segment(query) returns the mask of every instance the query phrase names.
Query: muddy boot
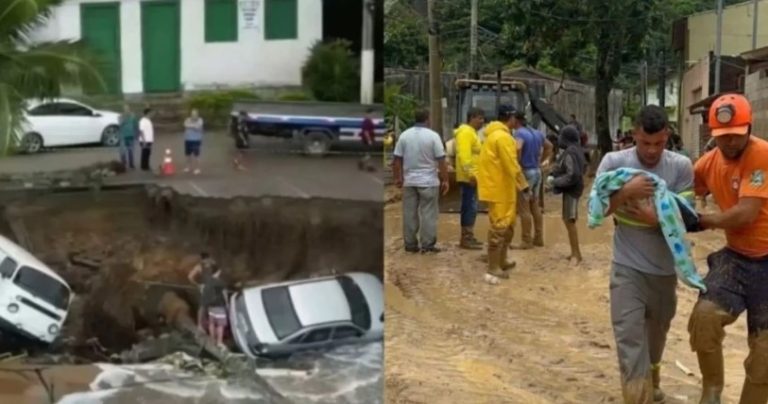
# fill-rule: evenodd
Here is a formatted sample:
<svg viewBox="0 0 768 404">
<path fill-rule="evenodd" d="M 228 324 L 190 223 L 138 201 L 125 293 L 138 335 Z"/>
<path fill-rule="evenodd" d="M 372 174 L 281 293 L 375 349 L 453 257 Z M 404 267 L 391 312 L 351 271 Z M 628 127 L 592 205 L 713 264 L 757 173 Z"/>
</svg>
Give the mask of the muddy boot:
<svg viewBox="0 0 768 404">
<path fill-rule="evenodd" d="M 661 390 L 660 385 L 660 370 L 661 364 L 652 365 L 652 371 L 653 393 L 653 402 L 656 404 L 664 403 L 666 398 L 665 393 Z"/>
<path fill-rule="evenodd" d="M 489 233 L 489 239 L 487 257 L 488 255 L 488 265 L 487 273 L 497 278 L 508 279 L 509 275 L 503 271 L 501 266 L 502 254 L 502 250 L 505 246 L 503 244 L 504 236 L 495 231 L 491 230 Z"/>
<path fill-rule="evenodd" d="M 538 202 L 534 202 L 535 206 L 531 208 L 532 210 L 534 233 L 532 244 L 537 247 L 544 247 L 543 234 L 543 218 L 541 210 L 542 209 L 538 206 Z"/>
<path fill-rule="evenodd" d="M 474 237 L 473 236 L 471 227 L 461 227 L 461 235 L 460 248 L 470 250 L 481 250 L 483 245 L 479 245 L 473 242 Z"/>
<path fill-rule="evenodd" d="M 649 374 L 645 378 L 628 381 L 622 383 L 622 395 L 625 404 L 653 404 L 653 384 L 651 375 Z"/>
<path fill-rule="evenodd" d="M 501 249 L 501 253 L 500 266 L 503 271 L 508 271 L 516 267 L 516 261 L 507 261 L 508 252 L 510 244 L 514 234 L 512 230 L 510 230 L 505 233 L 504 239 L 504 243 Z"/>
<path fill-rule="evenodd" d="M 713 352 L 697 352 L 698 361 L 702 376 L 702 395 L 699 404 L 721 404 L 721 396 L 724 384 L 724 374 L 722 350 L 719 349 Z"/>
<path fill-rule="evenodd" d="M 768 402 L 768 384 L 760 384 L 751 382 L 747 376 L 744 382 L 739 404 L 762 404 Z"/>
</svg>

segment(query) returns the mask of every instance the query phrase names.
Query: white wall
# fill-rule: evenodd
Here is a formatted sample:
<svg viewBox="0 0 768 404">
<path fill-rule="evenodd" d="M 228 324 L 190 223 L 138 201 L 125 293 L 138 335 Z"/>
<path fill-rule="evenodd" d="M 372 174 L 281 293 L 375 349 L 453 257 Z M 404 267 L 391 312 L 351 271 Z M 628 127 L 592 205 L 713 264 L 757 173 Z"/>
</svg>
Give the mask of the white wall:
<svg viewBox="0 0 768 404">
<path fill-rule="evenodd" d="M 301 69 L 313 44 L 322 39 L 322 0 L 298 0 L 298 39 L 264 41 L 264 0 L 257 0 L 258 10 L 255 19 L 255 28 L 244 28 L 242 11 L 238 10 L 238 42 L 228 43 L 206 43 L 204 37 L 204 0 L 181 0 L 181 79 L 183 91 L 220 86 L 292 86 L 301 84 Z M 122 86 L 124 93 L 139 93 L 143 91 L 141 48 L 141 0 L 122 0 L 121 15 Z M 32 35 L 33 40 L 80 39 L 80 3 L 111 2 L 115 0 L 69 0 L 55 10 L 47 25 Z"/>
</svg>

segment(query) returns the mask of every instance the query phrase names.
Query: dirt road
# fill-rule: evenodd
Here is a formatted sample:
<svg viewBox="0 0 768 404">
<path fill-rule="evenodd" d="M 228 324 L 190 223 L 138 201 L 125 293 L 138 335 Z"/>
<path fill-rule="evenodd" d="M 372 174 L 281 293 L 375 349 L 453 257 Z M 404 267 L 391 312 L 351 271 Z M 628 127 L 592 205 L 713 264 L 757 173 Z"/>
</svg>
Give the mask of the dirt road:
<svg viewBox="0 0 768 404">
<path fill-rule="evenodd" d="M 527 251 L 512 251 L 510 255 L 518 262 L 510 279 L 495 287 L 482 281 L 485 265 L 479 261 L 481 252 L 468 252 L 458 249 L 459 215 L 440 216 L 439 241 L 448 250 L 438 255 L 414 255 L 405 253 L 402 246 L 400 202 L 388 205 L 385 212 L 385 276 L 387 323 L 385 347 L 386 403 L 587 403 L 620 402 L 618 367 L 610 323 L 608 290 L 612 224 L 588 231 L 584 220 L 579 220 L 585 262 L 580 266 L 571 267 L 565 259 L 568 254 L 567 237 L 560 219 L 560 200 L 548 195 L 545 216 L 545 247 Z M 674 319 L 662 365 L 662 386 L 669 398 L 668 403 L 698 402 L 699 373 L 695 355 L 688 346 L 687 321 L 696 298 L 696 292 L 679 285 L 677 315 Z M 742 364 L 747 355 L 745 319 L 743 315 L 728 331 L 725 344 L 726 380 L 724 403 L 736 403 L 744 375 Z M 725 244 L 721 233 L 708 232 L 693 236 L 697 266 L 702 273 L 706 272 L 705 255 Z M 476 235 L 484 241 L 488 221 L 486 215 L 479 215 Z M 676 366 L 676 360 L 696 374 L 689 377 Z"/>
</svg>

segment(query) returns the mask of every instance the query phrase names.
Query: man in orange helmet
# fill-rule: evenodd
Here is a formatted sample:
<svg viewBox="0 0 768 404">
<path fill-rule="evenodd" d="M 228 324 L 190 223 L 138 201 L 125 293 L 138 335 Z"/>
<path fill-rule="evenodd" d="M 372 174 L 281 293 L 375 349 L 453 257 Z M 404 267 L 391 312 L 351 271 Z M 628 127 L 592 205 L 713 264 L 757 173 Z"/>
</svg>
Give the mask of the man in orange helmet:
<svg viewBox="0 0 768 404">
<path fill-rule="evenodd" d="M 765 177 L 768 172 L 768 142 L 751 135 L 752 123 L 752 110 L 749 101 L 741 95 L 727 94 L 717 98 L 710 108 L 708 122 L 717 146 L 698 160 L 695 166 L 695 192 L 699 195 L 712 194 L 720 209 L 719 213 L 700 215 L 700 224 L 703 229 L 724 229 L 727 241 L 726 247 L 706 257 L 709 271 L 705 279 L 707 291 L 701 294 L 692 312 L 688 327 L 691 347 L 697 354 L 703 381 L 701 403 L 719 403 L 724 384 L 724 375 L 722 345 L 725 326 L 733 323 L 742 312 L 747 311 L 749 354 L 744 364 L 746 372 L 740 404 L 768 404 L 768 203 L 768 184 Z"/>
</svg>

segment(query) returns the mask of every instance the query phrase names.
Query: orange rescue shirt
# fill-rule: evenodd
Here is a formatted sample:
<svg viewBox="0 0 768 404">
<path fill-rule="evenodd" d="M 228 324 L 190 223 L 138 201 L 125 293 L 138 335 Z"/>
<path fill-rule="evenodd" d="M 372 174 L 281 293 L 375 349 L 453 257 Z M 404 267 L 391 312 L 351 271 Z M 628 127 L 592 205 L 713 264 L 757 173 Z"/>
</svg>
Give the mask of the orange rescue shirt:
<svg viewBox="0 0 768 404">
<path fill-rule="evenodd" d="M 725 159 L 718 148 L 714 149 L 707 153 L 698 160 L 694 166 L 695 176 L 694 188 L 697 195 L 704 195 L 708 192 L 712 194 L 715 201 L 723 212 L 736 205 L 740 197 L 754 197 L 768 199 L 768 142 L 753 136 L 739 160 L 733 161 Z M 762 257 L 768 255 L 768 203 L 764 202 L 760 212 L 753 223 L 738 229 L 725 230 L 728 247 L 744 255 L 751 257 Z"/>
</svg>

